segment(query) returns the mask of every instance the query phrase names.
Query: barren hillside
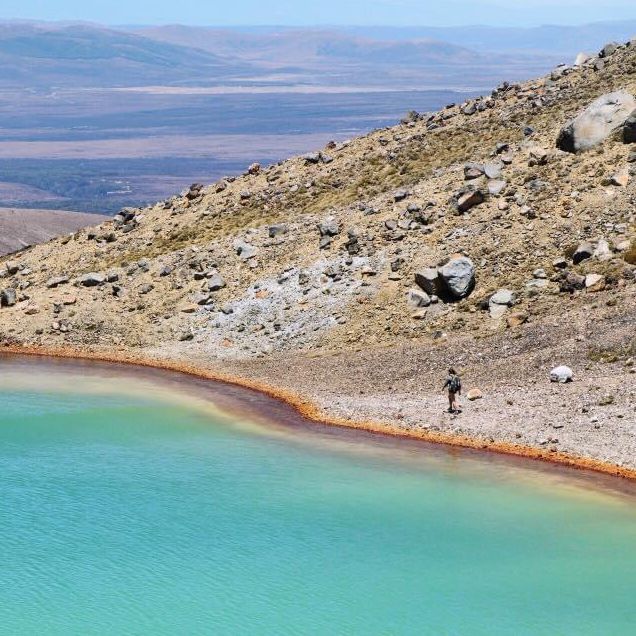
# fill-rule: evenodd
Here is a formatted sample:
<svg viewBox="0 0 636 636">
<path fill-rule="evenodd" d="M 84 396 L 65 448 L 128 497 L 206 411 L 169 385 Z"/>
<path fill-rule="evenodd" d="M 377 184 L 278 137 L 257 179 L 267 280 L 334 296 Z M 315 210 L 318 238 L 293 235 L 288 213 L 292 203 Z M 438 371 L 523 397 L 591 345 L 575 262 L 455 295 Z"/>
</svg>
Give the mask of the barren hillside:
<svg viewBox="0 0 636 636">
<path fill-rule="evenodd" d="M 283 386 L 308 397 L 331 414 L 426 427 L 584 454 L 625 465 L 636 465 L 633 358 L 636 310 L 635 147 L 629 144 L 629 114 L 636 109 L 636 43 L 609 48 L 578 67 L 556 69 L 550 76 L 520 85 L 502 85 L 489 96 L 429 114 L 412 114 L 399 125 L 266 168 L 254 164 L 242 175 L 203 186 L 146 209 L 125 210 L 111 222 L 35 247 L 5 261 L 0 329 L 4 343 L 131 351 L 193 361 Z M 461 421 L 438 419 L 439 400 L 423 400 L 449 362 L 462 366 L 469 380 L 490 395 Z M 552 363 L 574 365 L 577 379 L 566 395 L 541 386 Z M 619 91 L 602 105 L 599 117 L 559 135 L 563 127 L 599 97 Z M 567 147 L 567 134 L 596 140 L 586 151 L 566 152 L 555 146 Z M 422 405 L 432 410 L 428 422 Z"/>
<path fill-rule="evenodd" d="M 0 254 L 7 254 L 34 244 L 48 241 L 57 236 L 71 232 L 87 226 L 93 225 L 97 222 L 104 221 L 107 217 L 101 215 L 55 210 L 32 210 L 9 208 L 0 208 Z"/>
</svg>

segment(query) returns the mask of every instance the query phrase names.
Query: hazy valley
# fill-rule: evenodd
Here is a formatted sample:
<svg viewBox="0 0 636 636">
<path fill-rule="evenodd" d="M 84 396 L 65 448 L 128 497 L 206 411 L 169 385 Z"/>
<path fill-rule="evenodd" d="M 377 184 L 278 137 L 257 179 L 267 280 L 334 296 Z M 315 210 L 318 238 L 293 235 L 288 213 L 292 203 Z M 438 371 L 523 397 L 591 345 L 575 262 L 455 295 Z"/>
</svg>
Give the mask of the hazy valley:
<svg viewBox="0 0 636 636">
<path fill-rule="evenodd" d="M 223 29 L 188 27 L 141 27 L 116 29 L 87 24 L 9 23 L 0 26 L 0 62 L 7 71 L 0 78 L 0 207 L 47 208 L 113 213 L 126 205 L 141 205 L 177 192 L 195 181 L 208 182 L 243 169 L 255 160 L 265 165 L 318 147 L 330 140 L 340 141 L 395 123 L 409 110 L 430 111 L 484 92 L 501 81 L 524 79 L 541 73 L 578 53 L 583 35 L 588 46 L 599 45 L 612 34 L 622 35 L 632 24 L 612 23 L 576 29 L 561 28 L 557 38 L 553 28 L 519 30 L 474 28 L 460 29 Z"/>
</svg>

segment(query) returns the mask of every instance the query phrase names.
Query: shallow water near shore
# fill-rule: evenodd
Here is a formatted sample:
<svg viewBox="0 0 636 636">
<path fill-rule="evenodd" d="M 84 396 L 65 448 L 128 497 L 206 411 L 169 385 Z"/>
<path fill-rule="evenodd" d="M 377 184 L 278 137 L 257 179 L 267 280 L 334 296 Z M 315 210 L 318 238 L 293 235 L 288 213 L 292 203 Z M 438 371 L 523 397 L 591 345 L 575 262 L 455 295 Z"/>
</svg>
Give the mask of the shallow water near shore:
<svg viewBox="0 0 636 636">
<path fill-rule="evenodd" d="M 396 441 L 379 436 L 308 425 L 277 403 L 252 392 L 161 373 L 133 373 L 116 366 L 32 361 L 0 358 L 0 529 L 0 633 L 15 634 L 624 634 L 632 632 L 636 570 L 636 497 L 612 487 L 609 480 L 571 471 L 549 469 L 537 463 Z"/>
</svg>

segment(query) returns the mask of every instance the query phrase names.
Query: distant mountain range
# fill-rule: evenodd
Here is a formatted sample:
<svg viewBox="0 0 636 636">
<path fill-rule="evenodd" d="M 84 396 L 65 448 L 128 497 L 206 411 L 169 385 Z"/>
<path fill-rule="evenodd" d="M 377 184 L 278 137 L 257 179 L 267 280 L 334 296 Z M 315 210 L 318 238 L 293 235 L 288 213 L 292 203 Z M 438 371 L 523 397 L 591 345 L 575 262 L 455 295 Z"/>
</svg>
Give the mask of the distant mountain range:
<svg viewBox="0 0 636 636">
<path fill-rule="evenodd" d="M 247 74 L 254 71 L 237 59 L 226 59 L 199 49 L 152 40 L 135 33 L 129 33 L 91 25 L 0 23 L 0 65 L 3 69 L 0 78 L 0 86 L 25 87 L 56 86 L 99 86 L 178 83 L 205 78 L 223 79 L 239 74 Z"/>
<path fill-rule="evenodd" d="M 176 26 L 118 29 L 89 24 L 9 22 L 0 24 L 0 60 L 3 70 L 0 87 L 46 88 L 72 86 L 96 87 L 166 85 L 176 86 L 245 85 L 287 86 L 291 84 L 341 86 L 380 85 L 393 88 L 464 86 L 469 78 L 472 86 L 488 86 L 502 77 L 522 78 L 544 70 L 556 61 L 550 54 L 501 53 L 494 57 L 486 51 L 474 51 L 460 42 L 450 42 L 428 37 L 408 39 L 403 34 L 393 39 L 338 29 L 273 29 L 257 32 L 212 28 Z"/>
<path fill-rule="evenodd" d="M 383 85 L 391 88 L 436 87 L 486 87 L 503 78 L 518 80 L 543 72 L 558 62 L 569 61 L 580 51 L 594 51 L 610 40 L 627 40 L 636 34 L 636 21 L 608 22 L 579 26 L 546 26 L 526 29 L 471 26 L 456 28 L 327 27 L 317 28 L 264 27 L 228 28 L 183 26 L 111 27 L 84 23 L 0 22 L 0 87 L 94 87 L 166 85 L 176 86 L 249 85 Z"/>
</svg>

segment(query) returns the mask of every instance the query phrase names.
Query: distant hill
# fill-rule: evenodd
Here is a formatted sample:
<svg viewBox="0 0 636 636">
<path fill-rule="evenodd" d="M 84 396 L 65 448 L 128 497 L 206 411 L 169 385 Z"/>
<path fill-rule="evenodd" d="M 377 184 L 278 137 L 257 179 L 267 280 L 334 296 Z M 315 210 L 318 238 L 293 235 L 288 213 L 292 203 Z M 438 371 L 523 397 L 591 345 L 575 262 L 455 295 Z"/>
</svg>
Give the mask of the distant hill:
<svg viewBox="0 0 636 636">
<path fill-rule="evenodd" d="M 463 46 L 429 38 L 425 40 L 388 42 L 383 40 L 377 41 L 370 37 L 359 36 L 332 29 L 302 29 L 284 30 L 261 34 L 247 33 L 230 29 L 177 26 L 143 28 L 139 33 L 149 38 L 181 46 L 190 45 L 217 55 L 234 56 L 251 61 L 299 65 L 337 59 L 342 61 L 372 62 L 383 65 L 396 63 L 417 64 L 445 63 L 450 64 L 473 62 L 477 57 L 485 61 L 487 56 L 478 55 Z"/>
<path fill-rule="evenodd" d="M 99 86 L 121 86 L 158 83 L 188 83 L 204 79 L 211 82 L 252 71 L 242 62 L 188 47 L 155 41 L 137 34 L 126 33 L 93 25 L 70 25 L 18 23 L 0 23 L 0 64 L 3 70 L 0 76 L 0 86 L 4 87 Z"/>
<path fill-rule="evenodd" d="M 343 30 L 349 34 L 378 40 L 407 41 L 430 38 L 465 47 L 481 52 L 487 51 L 520 52 L 540 52 L 546 54 L 559 54 L 571 56 L 583 50 L 593 52 L 597 51 L 606 43 L 613 40 L 624 42 L 636 37 L 636 20 L 628 21 L 611 21 L 572 26 L 564 25 L 545 25 L 537 27 L 525 28 L 478 26 L 452 27 L 402 27 L 398 28 L 386 27 L 350 27 Z"/>
<path fill-rule="evenodd" d="M 149 38 L 180 46 L 190 45 L 218 56 L 231 56 L 264 69 L 268 68 L 296 72 L 314 73 L 313 81 L 335 82 L 337 77 L 344 81 L 358 83 L 394 83 L 401 78 L 403 83 L 428 81 L 452 83 L 465 82 L 468 75 L 472 80 L 486 86 L 507 73 L 516 77 L 525 77 L 545 70 L 560 60 L 553 56 L 536 53 L 531 56 L 521 53 L 505 54 L 494 57 L 487 51 L 476 52 L 461 42 L 450 42 L 435 37 L 393 38 L 376 38 L 370 33 L 334 28 L 325 29 L 308 28 L 257 30 L 226 29 L 173 25 L 141 28 L 136 32 Z"/>
<path fill-rule="evenodd" d="M 75 232 L 81 228 L 102 222 L 108 218 L 102 215 L 66 211 L 0 208 L 0 255 L 4 255 L 31 245 L 44 242 L 65 233 Z"/>
</svg>

